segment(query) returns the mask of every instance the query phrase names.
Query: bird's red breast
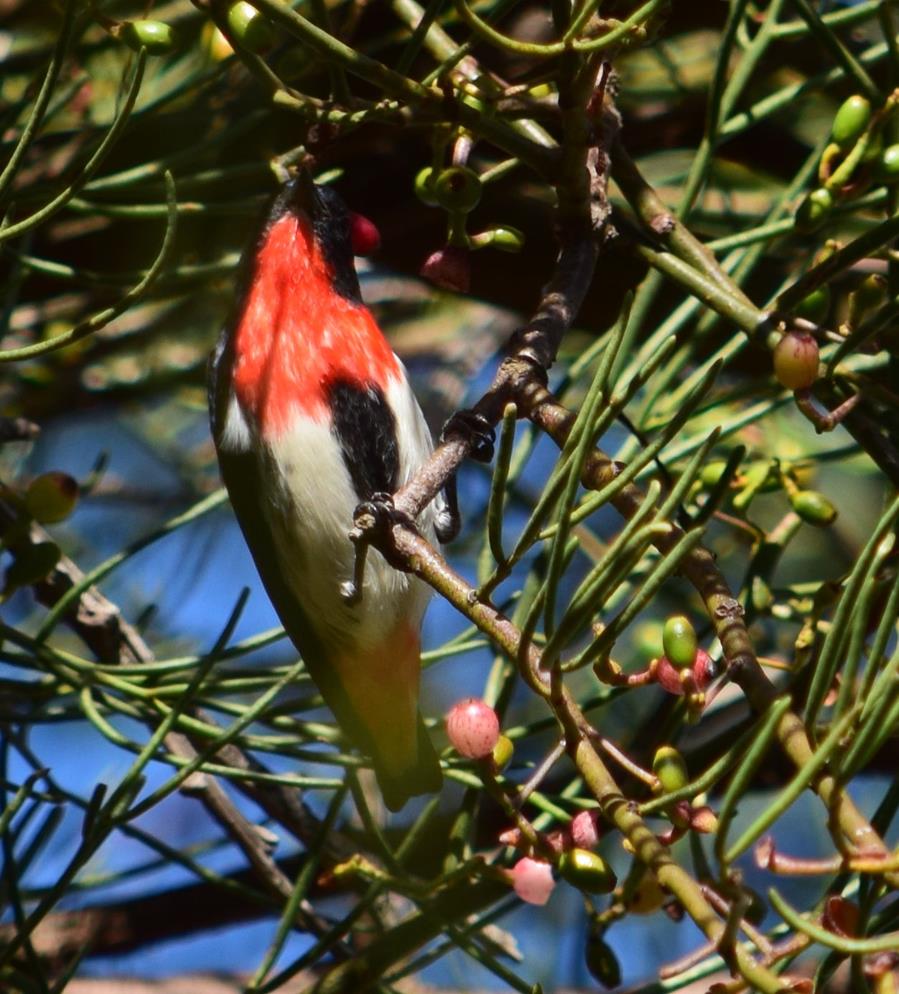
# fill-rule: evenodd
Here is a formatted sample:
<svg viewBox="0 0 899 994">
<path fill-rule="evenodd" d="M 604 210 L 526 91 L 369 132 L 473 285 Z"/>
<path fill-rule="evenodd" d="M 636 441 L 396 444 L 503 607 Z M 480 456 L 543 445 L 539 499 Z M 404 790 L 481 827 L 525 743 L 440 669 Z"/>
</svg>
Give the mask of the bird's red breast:
<svg viewBox="0 0 899 994">
<path fill-rule="evenodd" d="M 272 224 L 254 262 L 253 276 L 236 333 L 233 385 L 242 409 L 251 415 L 264 436 L 279 436 L 289 425 L 292 414 L 300 413 L 320 421 L 328 419 L 327 384 L 340 380 L 386 388 L 388 381 L 400 374 L 399 363 L 368 309 L 335 291 L 331 266 L 323 255 L 308 220 L 289 211 Z"/>
</svg>

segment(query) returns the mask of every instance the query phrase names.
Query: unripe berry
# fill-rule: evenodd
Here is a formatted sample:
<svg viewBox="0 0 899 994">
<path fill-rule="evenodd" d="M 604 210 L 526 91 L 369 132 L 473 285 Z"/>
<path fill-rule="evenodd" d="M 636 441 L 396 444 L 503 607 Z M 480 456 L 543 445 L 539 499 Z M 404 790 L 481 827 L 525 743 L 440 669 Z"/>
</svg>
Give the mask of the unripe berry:
<svg viewBox="0 0 899 994">
<path fill-rule="evenodd" d="M 354 255 L 359 256 L 366 256 L 377 250 L 380 245 L 380 234 L 375 224 L 369 218 L 354 212 L 350 212 L 350 228 L 351 248 Z"/>
<path fill-rule="evenodd" d="M 465 249 L 454 246 L 448 246 L 432 253 L 427 259 L 420 270 L 420 275 L 441 288 L 462 293 L 468 292 L 470 284 L 470 262 L 468 253 Z"/>
<path fill-rule="evenodd" d="M 547 903 L 555 885 L 552 873 L 552 868 L 549 863 L 523 856 L 515 865 L 512 870 L 512 880 L 513 888 L 520 899 L 530 904 L 543 905 Z"/>
<path fill-rule="evenodd" d="M 891 183 L 899 181 L 899 144 L 894 144 L 887 147 L 882 151 L 877 168 L 877 172 L 882 181 L 886 183 Z"/>
<path fill-rule="evenodd" d="M 617 988 L 621 983 L 621 970 L 620 965 L 613 951 L 598 932 L 591 932 L 585 948 L 585 960 L 588 971 L 602 985 L 607 988 Z"/>
<path fill-rule="evenodd" d="M 804 298 L 795 308 L 795 315 L 815 324 L 820 324 L 826 317 L 830 308 L 831 294 L 829 286 L 823 285 Z"/>
<path fill-rule="evenodd" d="M 513 253 L 520 252 L 524 245 L 524 234 L 518 229 L 507 226 L 496 226 L 485 231 L 482 235 L 486 236 L 485 243 L 502 251 Z"/>
<path fill-rule="evenodd" d="M 833 207 L 833 195 L 826 189 L 821 187 L 808 194 L 797 210 L 795 217 L 795 227 L 802 232 L 812 232 L 824 224 Z"/>
<path fill-rule="evenodd" d="M 671 746 L 662 746 L 656 751 L 653 761 L 652 767 L 665 793 L 672 793 L 685 787 L 689 782 L 689 777 L 684 759 L 678 750 Z"/>
<path fill-rule="evenodd" d="M 831 130 L 833 140 L 843 148 L 850 148 L 864 132 L 870 122 L 872 115 L 872 108 L 869 100 L 860 95 L 853 95 L 846 99 L 837 111 L 834 118 Z"/>
<path fill-rule="evenodd" d="M 434 188 L 435 170 L 431 167 L 424 167 L 417 174 L 414 181 L 414 191 L 417 197 L 427 206 L 437 207 L 438 203 L 434 193 Z"/>
<path fill-rule="evenodd" d="M 651 914 L 660 908 L 664 902 L 667 895 L 661 887 L 653 874 L 647 871 L 637 885 L 628 904 L 628 910 L 638 914 Z"/>
<path fill-rule="evenodd" d="M 481 180 L 475 171 L 465 166 L 451 166 L 441 171 L 433 181 L 433 194 L 439 205 L 449 211 L 467 213 L 473 210 L 480 201 L 482 189 Z"/>
<path fill-rule="evenodd" d="M 798 390 L 810 387 L 818 379 L 819 355 L 819 347 L 813 336 L 804 332 L 790 331 L 784 334 L 774 349 L 773 356 L 774 373 L 778 381 L 785 387 L 792 390 Z"/>
<path fill-rule="evenodd" d="M 68 474 L 57 471 L 52 471 L 40 475 L 31 481 L 25 493 L 24 500 L 25 508 L 32 518 L 42 524 L 50 524 L 59 522 L 67 518 L 72 512 L 77 503 L 79 490 L 77 482 Z"/>
<path fill-rule="evenodd" d="M 718 827 L 718 822 L 717 817 L 712 809 L 707 805 L 691 808 L 689 822 L 691 830 L 705 834 L 711 834 L 716 832 Z"/>
<path fill-rule="evenodd" d="M 246 0 L 237 0 L 229 6 L 226 16 L 228 27 L 235 39 L 247 50 L 258 53 L 271 48 L 275 41 L 275 35 L 271 25 L 263 15 Z"/>
<path fill-rule="evenodd" d="M 481 759 L 491 755 L 498 741 L 500 734 L 499 720 L 494 710 L 483 699 L 469 698 L 458 702 L 452 707 L 446 718 L 446 728 L 451 743 L 459 754 L 469 759 Z"/>
<path fill-rule="evenodd" d="M 569 828 L 571 840 L 576 848 L 590 850 L 598 844 L 601 834 L 600 827 L 600 812 L 594 809 L 579 812 L 571 821 Z"/>
<path fill-rule="evenodd" d="M 496 771 L 500 772 L 508 766 L 514 753 L 514 746 L 511 740 L 507 736 L 500 734 L 491 754 Z"/>
<path fill-rule="evenodd" d="M 574 886 L 587 893 L 599 894 L 612 892 L 617 882 L 616 876 L 606 861 L 596 853 L 580 848 L 574 848 L 563 853 L 559 860 L 559 871 L 561 876 Z"/>
<path fill-rule="evenodd" d="M 144 47 L 149 55 L 161 55 L 170 53 L 175 46 L 176 37 L 171 26 L 161 21 L 144 19 L 125 22 L 119 30 L 119 36 L 126 45 L 136 51 Z"/>
<path fill-rule="evenodd" d="M 825 496 L 818 492 L 809 490 L 798 490 L 789 495 L 790 504 L 797 515 L 808 523 L 821 527 L 831 524 L 839 514 L 834 506 Z"/>
<path fill-rule="evenodd" d="M 725 460 L 713 460 L 702 467 L 699 474 L 699 478 L 704 487 L 711 488 L 715 486 L 719 481 L 727 465 Z"/>
<path fill-rule="evenodd" d="M 682 615 L 675 615 L 667 619 L 663 628 L 663 645 L 664 653 L 673 665 L 679 669 L 687 668 L 693 665 L 698 647 L 696 633 L 688 618 Z"/>
</svg>

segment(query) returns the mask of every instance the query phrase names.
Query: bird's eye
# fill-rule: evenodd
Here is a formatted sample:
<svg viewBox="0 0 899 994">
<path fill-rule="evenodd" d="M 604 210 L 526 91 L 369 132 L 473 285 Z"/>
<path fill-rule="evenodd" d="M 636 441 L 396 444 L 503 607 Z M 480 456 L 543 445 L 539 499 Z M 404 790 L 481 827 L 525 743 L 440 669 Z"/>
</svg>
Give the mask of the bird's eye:
<svg viewBox="0 0 899 994">
<path fill-rule="evenodd" d="M 380 234 L 374 223 L 367 218 L 354 212 L 350 212 L 350 234 L 351 246 L 353 254 L 359 256 L 364 256 L 376 251 L 380 244 Z"/>
</svg>

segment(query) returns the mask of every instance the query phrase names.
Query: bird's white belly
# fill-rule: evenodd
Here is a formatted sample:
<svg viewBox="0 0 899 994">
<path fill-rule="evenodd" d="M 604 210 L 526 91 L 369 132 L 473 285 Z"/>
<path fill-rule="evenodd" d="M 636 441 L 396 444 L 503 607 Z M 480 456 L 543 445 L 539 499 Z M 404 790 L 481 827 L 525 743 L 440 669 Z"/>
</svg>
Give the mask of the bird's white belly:
<svg viewBox="0 0 899 994">
<path fill-rule="evenodd" d="M 264 476 L 273 480 L 273 500 L 265 511 L 278 553 L 281 575 L 295 594 L 316 631 L 329 645 L 364 648 L 381 645 L 402 618 L 417 630 L 431 591 L 420 581 L 391 567 L 375 549 L 368 550 L 361 602 L 350 607 L 341 596 L 341 584 L 353 579 L 355 549 L 348 535 L 353 526 L 353 512 L 359 503 L 338 443 L 329 425 L 298 414 L 292 421 L 291 428 L 276 440 L 263 443 Z"/>
</svg>

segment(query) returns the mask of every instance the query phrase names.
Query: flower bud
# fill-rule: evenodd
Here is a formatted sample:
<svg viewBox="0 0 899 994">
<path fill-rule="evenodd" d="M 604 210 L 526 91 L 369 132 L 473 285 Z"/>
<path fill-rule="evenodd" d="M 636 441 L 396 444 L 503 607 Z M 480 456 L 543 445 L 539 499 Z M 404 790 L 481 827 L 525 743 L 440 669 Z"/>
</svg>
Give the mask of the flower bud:
<svg viewBox="0 0 899 994">
<path fill-rule="evenodd" d="M 808 523 L 821 527 L 831 524 L 836 518 L 838 514 L 837 510 L 831 502 L 822 494 L 816 491 L 808 490 L 797 490 L 789 495 L 791 507 L 799 517 Z"/>
<path fill-rule="evenodd" d="M 272 47 L 276 39 L 272 26 L 264 16 L 246 0 L 237 0 L 229 6 L 226 14 L 227 24 L 232 35 L 245 49 L 257 53 L 262 52 Z"/>
<path fill-rule="evenodd" d="M 617 882 L 616 876 L 606 861 L 599 855 L 586 849 L 574 848 L 563 853 L 559 860 L 559 871 L 561 876 L 574 886 L 587 893 L 597 894 L 608 893 L 613 890 Z"/>
<path fill-rule="evenodd" d="M 785 387 L 792 390 L 807 389 L 818 379 L 819 347 L 813 336 L 805 332 L 789 331 L 783 335 L 773 351 L 773 362 L 775 377 Z"/>
<path fill-rule="evenodd" d="M 79 489 L 76 480 L 68 474 L 58 471 L 52 471 L 40 475 L 30 482 L 24 496 L 24 507 L 34 520 L 42 524 L 51 524 L 60 522 L 69 517 L 77 504 Z"/>
<path fill-rule="evenodd" d="M 470 265 L 469 254 L 465 249 L 454 246 L 448 246 L 432 253 L 427 259 L 420 270 L 420 275 L 441 288 L 466 294 L 470 286 Z"/>
<path fill-rule="evenodd" d="M 499 720 L 494 710 L 483 700 L 475 698 L 468 698 L 456 703 L 451 709 L 446 718 L 446 728 L 451 743 L 459 754 L 469 759 L 481 759 L 491 755 L 498 741 L 500 734 Z"/>
<path fill-rule="evenodd" d="M 688 618 L 682 615 L 676 615 L 668 618 L 664 624 L 662 640 L 664 652 L 668 659 L 676 668 L 681 669 L 692 666 L 696 656 L 697 648 L 697 639 L 695 631 Z"/>
<path fill-rule="evenodd" d="M 848 97 L 836 112 L 831 129 L 831 134 L 834 141 L 844 149 L 850 148 L 862 135 L 870 122 L 872 115 L 872 108 L 869 100 L 858 94 Z"/>
<path fill-rule="evenodd" d="M 595 809 L 580 812 L 572 818 L 569 828 L 570 836 L 574 846 L 580 849 L 591 850 L 597 845 L 601 836 L 601 816 L 599 811 Z"/>
<path fill-rule="evenodd" d="M 527 903 L 538 905 L 546 904 L 555 886 L 552 873 L 552 868 L 549 863 L 528 857 L 524 857 L 516 863 L 511 872 L 513 888 L 518 897 Z"/>
<path fill-rule="evenodd" d="M 653 771 L 658 779 L 662 788 L 665 793 L 672 793 L 686 786 L 689 782 L 689 777 L 684 759 L 678 750 L 671 746 L 662 746 L 656 751 L 652 765 Z"/>
<path fill-rule="evenodd" d="M 136 51 L 144 47 L 149 55 L 162 55 L 170 53 L 175 46 L 176 39 L 175 34 L 171 26 L 162 21 L 143 19 L 126 22 L 120 26 L 119 36 L 126 45 Z"/>
<path fill-rule="evenodd" d="M 452 166 L 440 171 L 433 182 L 433 194 L 438 204 L 448 211 L 467 213 L 473 210 L 481 200 L 482 182 L 475 171 L 465 166 Z"/>
</svg>

